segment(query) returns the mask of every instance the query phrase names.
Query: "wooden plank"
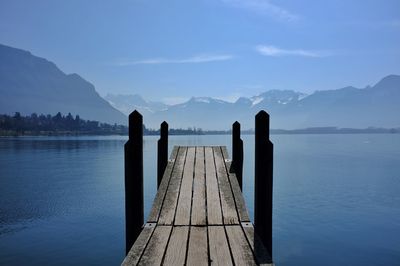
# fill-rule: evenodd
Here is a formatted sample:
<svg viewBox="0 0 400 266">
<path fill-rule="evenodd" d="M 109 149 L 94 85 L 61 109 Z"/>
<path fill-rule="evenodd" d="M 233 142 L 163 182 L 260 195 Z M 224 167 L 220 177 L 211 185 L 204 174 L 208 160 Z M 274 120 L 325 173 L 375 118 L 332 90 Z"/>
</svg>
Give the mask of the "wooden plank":
<svg viewBox="0 0 400 266">
<path fill-rule="evenodd" d="M 176 158 L 178 154 L 179 147 L 175 145 L 171 154 L 170 161 L 168 162 L 161 182 L 151 209 L 147 222 L 150 223 L 157 222 L 158 220 L 163 201 L 167 190 L 171 175 L 171 174 L 173 170 Z"/>
<path fill-rule="evenodd" d="M 226 146 L 221 146 L 222 154 L 224 158 L 224 159 L 232 161 L 230 160 L 232 159 L 230 159 L 228 151 Z"/>
<path fill-rule="evenodd" d="M 229 158 L 228 155 L 227 148 L 223 145 L 221 148 L 224 158 L 225 164 L 231 185 L 232 190 L 238 213 L 240 222 L 250 222 L 250 220 L 246 206 L 243 196 L 242 192 L 241 192 L 237 178 L 235 173 L 230 171 L 232 162 L 226 160 Z"/>
<path fill-rule="evenodd" d="M 252 250 L 246 239 L 245 235 L 240 225 L 233 225 L 231 226 L 226 226 L 225 229 L 227 233 L 228 238 L 230 247 L 235 265 L 257 265 L 253 255 Z"/>
<path fill-rule="evenodd" d="M 191 225 L 206 225 L 206 207 L 205 184 L 205 180 L 204 157 L 204 147 L 197 147 L 196 150 L 195 169 L 193 185 L 193 198 L 191 218 Z"/>
<path fill-rule="evenodd" d="M 247 223 L 242 223 L 242 227 L 246 237 L 249 243 L 258 264 L 261 265 L 267 265 L 271 266 L 273 265 L 271 257 L 264 245 L 262 244 L 261 240 L 255 233 L 253 225 L 249 222 Z"/>
<path fill-rule="evenodd" d="M 242 193 L 237 179 L 236 174 L 231 172 L 232 173 L 228 173 L 229 178 L 229 182 L 230 181 L 234 199 L 236 204 L 237 212 L 238 210 L 239 220 L 242 222 L 250 222 L 250 219 Z M 231 165 L 231 162 L 225 162 L 226 168 L 226 169 L 230 169 Z"/>
<path fill-rule="evenodd" d="M 175 160 L 177 156 L 179 148 L 179 146 L 174 146 L 169 159 L 171 160 Z"/>
<path fill-rule="evenodd" d="M 239 220 L 230 184 L 227 174 L 224 161 L 220 147 L 213 147 L 215 162 L 216 169 L 219 186 L 221 200 L 221 204 L 223 216 L 223 220 L 224 224 L 239 224 Z"/>
<path fill-rule="evenodd" d="M 207 228 L 205 227 L 201 227 L 191 226 L 190 229 L 190 236 L 188 250 L 187 265 L 208 265 L 208 261 L 207 240 Z"/>
<path fill-rule="evenodd" d="M 165 249 L 171 232 L 172 226 L 156 226 L 156 227 L 143 254 L 142 258 L 140 260 L 139 265 L 159 265 L 161 264 Z"/>
<path fill-rule="evenodd" d="M 214 157 L 212 147 L 205 147 L 205 155 L 206 177 L 206 186 L 207 208 L 207 220 L 209 225 L 222 225 L 222 214 L 220 200 L 217 178 L 215 168 Z"/>
<path fill-rule="evenodd" d="M 195 147 L 189 147 L 187 151 L 186 159 L 184 167 L 179 196 L 174 225 L 189 225 L 190 221 L 191 206 L 192 200 L 192 190 L 194 170 L 195 152 Z"/>
<path fill-rule="evenodd" d="M 163 201 L 159 219 L 157 224 L 166 225 L 172 225 L 174 219 L 175 213 L 182 176 L 186 155 L 187 147 L 180 147 L 178 153 L 177 159 L 175 161 L 174 169 L 173 169 L 170 180 L 165 197 L 164 201 Z"/>
<path fill-rule="evenodd" d="M 188 238 L 189 228 L 188 226 L 182 226 L 178 227 L 174 227 L 169 241 L 164 260 L 163 265 L 184 265 L 185 261 L 187 246 L 186 248 Z"/>
<path fill-rule="evenodd" d="M 131 265 L 136 265 L 138 262 L 154 230 L 155 226 L 155 224 L 146 224 L 129 252 L 122 263 L 122 265 L 126 266 Z"/>
<path fill-rule="evenodd" d="M 223 226 L 209 226 L 208 229 L 209 242 L 210 260 L 211 265 L 233 265 L 233 264 L 224 228 Z"/>
</svg>

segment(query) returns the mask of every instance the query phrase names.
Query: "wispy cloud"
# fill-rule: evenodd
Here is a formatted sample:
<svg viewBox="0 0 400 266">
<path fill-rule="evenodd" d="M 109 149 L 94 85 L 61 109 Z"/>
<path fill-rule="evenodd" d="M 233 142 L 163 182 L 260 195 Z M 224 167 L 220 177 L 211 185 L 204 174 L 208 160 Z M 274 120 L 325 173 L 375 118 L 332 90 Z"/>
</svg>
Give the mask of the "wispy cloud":
<svg viewBox="0 0 400 266">
<path fill-rule="evenodd" d="M 256 49 L 261 55 L 268 56 L 278 57 L 281 56 L 292 56 L 313 57 L 324 57 L 332 55 L 332 53 L 328 51 L 315 51 L 311 50 L 295 49 L 285 49 L 279 48 L 275 46 L 269 45 L 259 45 L 255 47 L 257 48 Z"/>
<path fill-rule="evenodd" d="M 250 11 L 270 16 L 280 20 L 287 21 L 294 21 L 300 18 L 299 16 L 278 5 L 273 4 L 271 0 L 221 0 L 225 3 L 238 8 L 246 9 Z"/>
<path fill-rule="evenodd" d="M 223 61 L 231 60 L 235 57 L 233 55 L 225 54 L 221 54 L 219 55 L 198 55 L 186 58 L 177 59 L 159 58 L 155 58 L 139 60 L 129 61 L 121 61 L 115 64 L 119 66 L 140 65 L 149 65 L 154 64 L 152 65 L 165 64 L 192 64 L 203 63 Z"/>
</svg>

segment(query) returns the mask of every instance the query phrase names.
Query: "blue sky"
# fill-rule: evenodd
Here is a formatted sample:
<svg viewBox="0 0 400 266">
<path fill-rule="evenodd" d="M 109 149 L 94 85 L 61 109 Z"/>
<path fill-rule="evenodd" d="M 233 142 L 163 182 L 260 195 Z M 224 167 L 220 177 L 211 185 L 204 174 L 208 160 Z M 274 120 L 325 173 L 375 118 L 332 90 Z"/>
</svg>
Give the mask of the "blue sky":
<svg viewBox="0 0 400 266">
<path fill-rule="evenodd" d="M 128 94 L 140 94 L 148 99 L 165 101 L 171 103 L 193 96 L 209 96 L 232 100 L 240 96 L 252 96 L 270 89 L 289 89 L 310 93 L 316 90 L 334 89 L 350 85 L 361 87 L 374 83 L 387 74 L 400 74 L 400 0 L 310 0 L 306 1 L 292 0 L 199 0 L 169 1 L 137 0 L 101 1 L 71 0 L 67 1 L 47 0 L 28 1 L 12 0 L 0 0 L 0 43 L 24 49 L 54 62 L 66 73 L 76 72 L 95 85 L 101 96 L 107 93 Z"/>
</svg>

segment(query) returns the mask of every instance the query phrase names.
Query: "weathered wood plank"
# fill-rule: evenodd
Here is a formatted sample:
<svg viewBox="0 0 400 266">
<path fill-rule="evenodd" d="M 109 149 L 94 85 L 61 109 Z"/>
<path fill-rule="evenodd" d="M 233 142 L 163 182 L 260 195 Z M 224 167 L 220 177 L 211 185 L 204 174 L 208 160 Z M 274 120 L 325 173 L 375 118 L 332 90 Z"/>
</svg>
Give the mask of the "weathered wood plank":
<svg viewBox="0 0 400 266">
<path fill-rule="evenodd" d="M 187 246 L 186 248 L 187 243 L 189 228 L 188 226 L 180 226 L 178 227 L 174 227 L 170 238 L 166 252 L 166 253 L 163 264 L 166 265 L 173 265 L 171 266 L 180 265 L 184 265 L 185 261 Z"/>
<path fill-rule="evenodd" d="M 251 249 L 247 241 L 243 231 L 240 225 L 233 225 L 231 226 L 227 226 L 225 227 L 227 234 L 229 242 L 230 247 L 235 265 L 257 265 L 255 260 Z"/>
<path fill-rule="evenodd" d="M 171 160 L 175 160 L 177 156 L 179 148 L 179 146 L 174 146 L 169 159 Z"/>
<path fill-rule="evenodd" d="M 221 204 L 224 224 L 239 224 L 239 221 L 235 204 L 231 188 L 226 171 L 225 164 L 220 147 L 213 147 L 215 161 L 217 176 L 219 187 L 221 200 Z"/>
<path fill-rule="evenodd" d="M 174 166 L 176 158 L 178 154 L 179 147 L 178 146 L 174 146 L 173 150 L 170 157 L 170 161 L 168 162 L 161 182 L 151 209 L 149 216 L 147 220 L 148 223 L 157 222 L 159 217 L 160 212 L 162 205 L 168 186 Z"/>
<path fill-rule="evenodd" d="M 187 152 L 186 159 L 184 167 L 183 174 L 179 196 L 174 225 L 189 225 L 190 221 L 191 206 L 192 198 L 192 190 L 194 170 L 195 152 L 195 147 L 189 147 Z"/>
<path fill-rule="evenodd" d="M 222 225 L 222 214 L 220 200 L 218 184 L 215 168 L 214 157 L 212 147 L 205 147 L 205 154 L 206 176 L 206 186 L 207 208 L 207 220 L 209 225 Z"/>
<path fill-rule="evenodd" d="M 170 180 L 167 190 L 165 198 L 163 202 L 158 223 L 158 224 L 163 225 L 172 225 L 174 219 L 175 213 L 182 176 L 186 155 L 187 147 L 180 147 L 178 153 L 177 160 L 176 158 L 175 163 Z"/>
<path fill-rule="evenodd" d="M 224 159 L 229 159 L 231 162 L 228 151 L 226 146 L 221 146 L 221 148 Z"/>
<path fill-rule="evenodd" d="M 261 265 L 267 265 L 272 266 L 272 260 L 270 255 L 263 244 L 262 243 L 260 238 L 256 235 L 255 234 L 253 225 L 249 222 L 247 223 L 242 223 L 242 227 L 246 237 L 249 243 L 258 264 Z"/>
<path fill-rule="evenodd" d="M 208 229 L 209 243 L 210 257 L 210 261 L 211 265 L 233 265 L 232 258 L 230 253 L 225 231 L 223 226 L 209 226 Z"/>
<path fill-rule="evenodd" d="M 226 160 L 230 158 L 229 157 L 226 146 L 222 146 L 221 148 L 224 158 L 225 164 L 231 185 L 232 190 L 237 209 L 239 217 L 240 222 L 250 222 L 250 219 L 248 213 L 242 193 L 235 173 L 230 171 L 232 162 Z"/>
<path fill-rule="evenodd" d="M 204 151 L 204 147 L 196 147 L 195 171 L 194 175 L 193 190 L 193 198 L 191 218 L 191 225 L 206 225 L 206 207 L 205 186 Z"/>
<path fill-rule="evenodd" d="M 159 265 L 161 264 L 165 249 L 171 232 L 172 226 L 156 226 L 156 227 L 143 254 L 142 258 L 140 260 L 139 265 Z"/>
<path fill-rule="evenodd" d="M 129 252 L 122 263 L 122 265 L 126 266 L 131 265 L 136 265 L 138 262 L 154 230 L 155 226 L 155 224 L 146 224 Z"/>
<path fill-rule="evenodd" d="M 242 222 L 250 222 L 250 218 L 248 213 L 244 199 L 235 173 L 230 172 L 228 175 L 232 190 L 234 199 L 236 204 L 237 212 L 238 210 L 239 220 Z M 226 169 L 230 169 L 231 165 L 231 162 L 225 162 L 226 168 Z"/>
<path fill-rule="evenodd" d="M 187 265 L 208 265 L 208 261 L 207 240 L 207 228 L 205 227 L 201 227 L 191 226 L 190 229 L 190 236 L 188 250 Z"/>
</svg>

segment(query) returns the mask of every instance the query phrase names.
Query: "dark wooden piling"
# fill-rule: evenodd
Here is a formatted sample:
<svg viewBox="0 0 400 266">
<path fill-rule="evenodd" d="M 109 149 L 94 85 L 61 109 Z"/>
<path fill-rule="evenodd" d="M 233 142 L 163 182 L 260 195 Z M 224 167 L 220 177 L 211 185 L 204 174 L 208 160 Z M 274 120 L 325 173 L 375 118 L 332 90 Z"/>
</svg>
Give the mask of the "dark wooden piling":
<svg viewBox="0 0 400 266">
<path fill-rule="evenodd" d="M 125 203 L 126 225 L 126 255 L 128 253 L 137 238 L 141 232 L 144 221 L 143 207 L 144 209 L 143 200 L 143 119 L 141 114 L 135 110 L 129 116 L 129 139 L 124 146 L 125 150 Z"/>
<path fill-rule="evenodd" d="M 272 198 L 273 184 L 273 145 L 269 139 L 269 115 L 264 111 L 260 111 L 255 118 L 255 186 L 254 215 L 254 227 L 256 233 L 261 239 L 272 259 L 272 204 L 273 196 Z"/>
<path fill-rule="evenodd" d="M 158 141 L 157 165 L 157 189 L 160 185 L 161 181 L 163 177 L 164 172 L 167 165 L 168 157 L 168 123 L 164 121 L 164 122 L 161 123 L 160 130 L 160 138 Z"/>
<path fill-rule="evenodd" d="M 233 169 L 231 169 L 231 172 L 235 172 L 236 174 L 240 189 L 242 190 L 242 184 L 243 162 L 243 142 L 241 138 L 240 137 L 240 124 L 237 120 L 232 126 L 232 165 Z"/>
</svg>

